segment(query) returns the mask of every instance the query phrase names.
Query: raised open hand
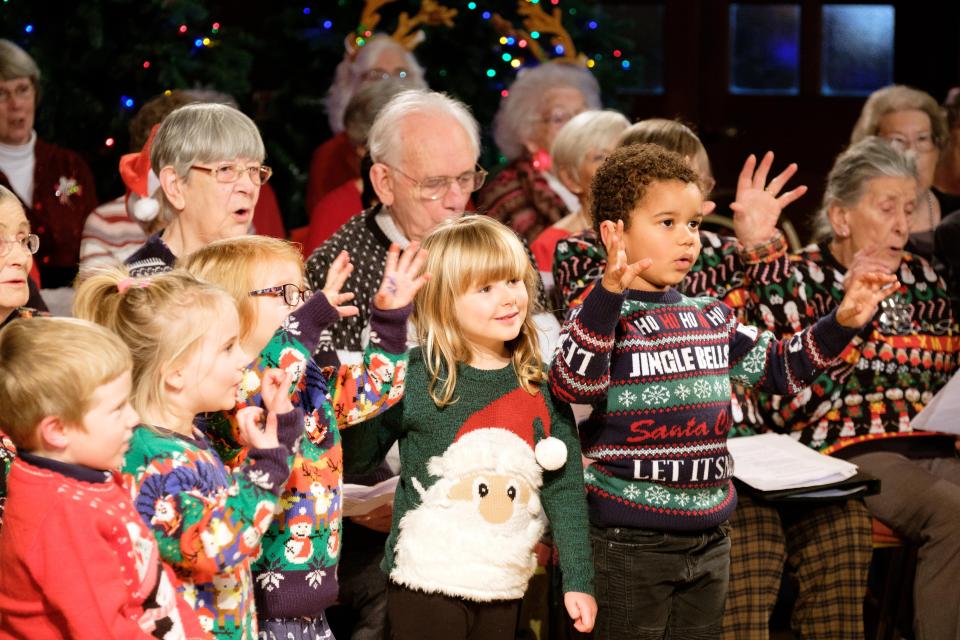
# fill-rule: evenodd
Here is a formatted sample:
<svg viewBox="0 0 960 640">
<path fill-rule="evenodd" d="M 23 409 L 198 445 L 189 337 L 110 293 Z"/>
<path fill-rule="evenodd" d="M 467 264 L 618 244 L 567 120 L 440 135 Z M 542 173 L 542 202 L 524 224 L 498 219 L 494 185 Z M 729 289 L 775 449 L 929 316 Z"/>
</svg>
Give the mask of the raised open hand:
<svg viewBox="0 0 960 640">
<path fill-rule="evenodd" d="M 623 241 L 623 221 L 619 220 L 615 223 L 605 220 L 600 227 L 607 253 L 607 261 L 601 283 L 606 290 L 612 293 L 622 293 L 640 273 L 650 267 L 652 260 L 645 258 L 633 263 L 628 263 Z"/>
<path fill-rule="evenodd" d="M 383 279 L 379 288 L 374 297 L 374 305 L 380 310 L 389 310 L 401 308 L 411 303 L 416 293 L 429 279 L 430 274 L 421 273 L 428 252 L 420 248 L 419 242 L 411 242 L 401 254 L 398 244 L 391 244 L 387 256 Z"/>
<path fill-rule="evenodd" d="M 746 160 L 738 178 L 735 202 L 729 206 L 733 212 L 734 231 L 741 245 L 748 248 L 767 243 L 775 234 L 776 226 L 783 209 L 806 193 L 807 187 L 802 185 L 784 193 L 779 194 L 789 180 L 797 172 L 797 165 L 793 162 L 782 172 L 767 183 L 767 178 L 775 156 L 769 150 L 757 166 L 756 156 L 752 154 Z"/>
<path fill-rule="evenodd" d="M 352 292 L 341 292 L 342 288 L 351 274 L 353 269 L 348 252 L 344 250 L 334 260 L 328 270 L 323 289 L 321 291 L 328 301 L 337 311 L 340 318 L 350 317 L 359 314 L 357 306 L 344 304 L 355 298 Z"/>
<path fill-rule="evenodd" d="M 895 276 L 882 272 L 875 271 L 871 272 L 860 271 L 852 274 L 848 273 L 844 281 L 845 295 L 838 308 L 836 316 L 838 323 L 849 328 L 859 328 L 868 323 L 874 316 L 881 301 L 897 291 L 899 284 Z"/>
</svg>

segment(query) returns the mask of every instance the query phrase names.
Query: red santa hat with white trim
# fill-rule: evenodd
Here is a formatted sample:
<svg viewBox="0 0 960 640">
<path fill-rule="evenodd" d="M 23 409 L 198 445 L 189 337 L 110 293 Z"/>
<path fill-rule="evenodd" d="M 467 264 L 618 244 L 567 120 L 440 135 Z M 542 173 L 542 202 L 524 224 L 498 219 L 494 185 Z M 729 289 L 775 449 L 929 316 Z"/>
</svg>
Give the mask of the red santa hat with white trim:
<svg viewBox="0 0 960 640">
<path fill-rule="evenodd" d="M 156 218 L 160 209 L 160 201 L 154 196 L 160 187 L 159 177 L 151 168 L 150 153 L 153 141 L 159 128 L 159 124 L 153 127 L 147 140 L 140 152 L 127 154 L 121 157 L 119 167 L 121 177 L 127 189 L 126 204 L 127 212 L 140 222 L 148 222 Z"/>
<path fill-rule="evenodd" d="M 532 395 L 520 387 L 471 415 L 460 428 L 452 444 L 442 455 L 431 458 L 427 470 L 436 477 L 461 477 L 470 473 L 485 472 L 509 475 L 519 474 L 533 486 L 538 487 L 542 482 L 542 470 L 557 470 L 565 464 L 567 457 L 567 447 L 561 440 L 550 435 L 550 414 L 542 392 Z"/>
</svg>

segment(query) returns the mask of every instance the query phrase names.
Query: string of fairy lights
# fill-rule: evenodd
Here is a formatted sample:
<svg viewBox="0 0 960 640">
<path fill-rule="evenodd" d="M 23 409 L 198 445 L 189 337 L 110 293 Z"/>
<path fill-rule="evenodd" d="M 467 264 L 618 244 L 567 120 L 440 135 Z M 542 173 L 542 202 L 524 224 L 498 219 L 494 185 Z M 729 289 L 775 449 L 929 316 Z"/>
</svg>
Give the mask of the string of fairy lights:
<svg viewBox="0 0 960 640">
<path fill-rule="evenodd" d="M 523 37 L 501 35 L 497 37 L 498 64 L 490 64 L 483 72 L 488 79 L 507 77 L 525 65 L 539 63 L 531 53 L 530 43 Z M 192 28 L 186 23 L 176 26 L 176 33 L 195 51 L 216 47 L 221 37 L 222 25 L 218 20 Z M 606 53 L 597 52 L 586 56 L 584 62 L 588 68 L 593 69 L 608 59 L 622 70 L 630 70 L 631 62 L 620 49 L 615 48 Z M 301 13 L 311 21 L 311 26 L 318 26 L 325 31 L 333 31 L 335 24 L 332 16 L 314 16 L 323 10 L 304 5 Z M 459 3 L 470 12 L 478 12 L 482 20 L 491 21 L 495 14 L 476 0 Z M 543 50 L 548 50 L 557 56 L 563 56 L 565 52 L 562 44 L 545 45 L 540 41 L 546 35 L 534 30 L 529 32 L 529 38 L 537 40 Z M 373 33 L 364 24 L 354 29 L 354 41 L 358 47 L 364 46 Z M 121 108 L 131 112 L 137 107 L 137 100 L 127 94 L 120 94 L 119 99 Z M 593 18 L 589 18 L 578 24 L 590 31 L 600 29 L 600 24 Z M 524 0 L 530 4 L 538 4 L 542 2 L 545 6 L 560 7 L 562 0 Z M 23 32 L 30 36 L 36 35 L 36 26 L 32 23 L 23 25 Z M 574 20 L 579 20 L 577 7 L 568 7 L 564 13 Z M 143 70 L 150 71 L 154 65 L 151 60 L 145 58 L 140 64 Z M 499 81 L 496 85 L 502 97 L 508 95 L 508 89 Z M 105 147 L 113 147 L 117 142 L 112 136 L 104 140 Z M 438 75 L 445 78 L 447 69 L 441 68 Z M 347 0 L 336 0 L 341 8 L 347 4 Z M 2 4 L 7 4 L 11 0 L 2 0 Z M 324 9 L 330 6 L 324 2 Z M 165 93 L 171 92 L 168 88 Z"/>
</svg>

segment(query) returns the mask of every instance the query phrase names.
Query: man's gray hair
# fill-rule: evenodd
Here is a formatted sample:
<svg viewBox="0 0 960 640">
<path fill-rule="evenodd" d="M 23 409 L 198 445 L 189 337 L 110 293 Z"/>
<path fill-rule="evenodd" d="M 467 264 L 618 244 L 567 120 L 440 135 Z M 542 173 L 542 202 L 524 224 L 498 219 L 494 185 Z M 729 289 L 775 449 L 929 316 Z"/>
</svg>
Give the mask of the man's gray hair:
<svg viewBox="0 0 960 640">
<path fill-rule="evenodd" d="M 402 121 L 409 116 L 426 114 L 451 117 L 462 126 L 469 136 L 474 156 L 479 159 L 480 151 L 480 137 L 478 124 L 465 104 L 442 93 L 423 90 L 408 90 L 397 95 L 383 107 L 370 130 L 368 138 L 368 150 L 373 161 L 397 166 L 402 149 L 401 130 Z"/>
<path fill-rule="evenodd" d="M 560 87 L 569 87 L 577 90 L 583 95 L 588 109 L 596 110 L 601 108 L 600 87 L 595 77 L 586 68 L 565 63 L 546 63 L 536 67 L 522 71 L 509 88 L 507 97 L 503 98 L 494 119 L 494 140 L 501 154 L 509 161 L 519 158 L 524 152 L 523 140 L 541 116 L 541 101 L 548 90 Z"/>
<path fill-rule="evenodd" d="M 864 195 L 867 183 L 874 178 L 886 177 L 909 178 L 918 181 L 918 176 L 915 155 L 912 151 L 900 152 L 883 139 L 873 136 L 869 136 L 850 146 L 837 157 L 828 177 L 821 207 L 814 220 L 814 239 L 821 240 L 832 237 L 833 231 L 828 215 L 829 208 L 834 205 L 849 207 L 856 205 Z"/>
</svg>

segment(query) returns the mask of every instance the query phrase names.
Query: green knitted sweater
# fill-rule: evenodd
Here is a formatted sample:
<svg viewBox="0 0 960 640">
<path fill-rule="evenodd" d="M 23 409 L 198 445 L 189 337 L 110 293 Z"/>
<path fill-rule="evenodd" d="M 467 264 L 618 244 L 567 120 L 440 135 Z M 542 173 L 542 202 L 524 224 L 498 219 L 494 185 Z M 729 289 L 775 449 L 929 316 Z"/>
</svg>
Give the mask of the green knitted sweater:
<svg viewBox="0 0 960 640">
<path fill-rule="evenodd" d="M 440 410 L 429 396 L 429 378 L 420 348 L 411 351 L 405 397 L 391 410 L 343 433 L 345 471 L 363 473 L 378 464 L 395 441 L 399 441 L 401 472 L 394 503 L 393 522 L 382 567 L 393 582 L 414 589 L 482 602 L 521 598 L 536 567 L 534 550 L 548 520 L 558 549 L 564 591 L 593 593 L 593 569 L 588 540 L 588 525 L 580 448 L 569 407 L 554 400 L 545 384 L 534 396 L 521 389 L 512 366 L 497 370 L 481 370 L 462 365 L 458 368 L 457 401 Z M 566 446 L 565 463 L 561 451 L 558 440 Z"/>
</svg>

